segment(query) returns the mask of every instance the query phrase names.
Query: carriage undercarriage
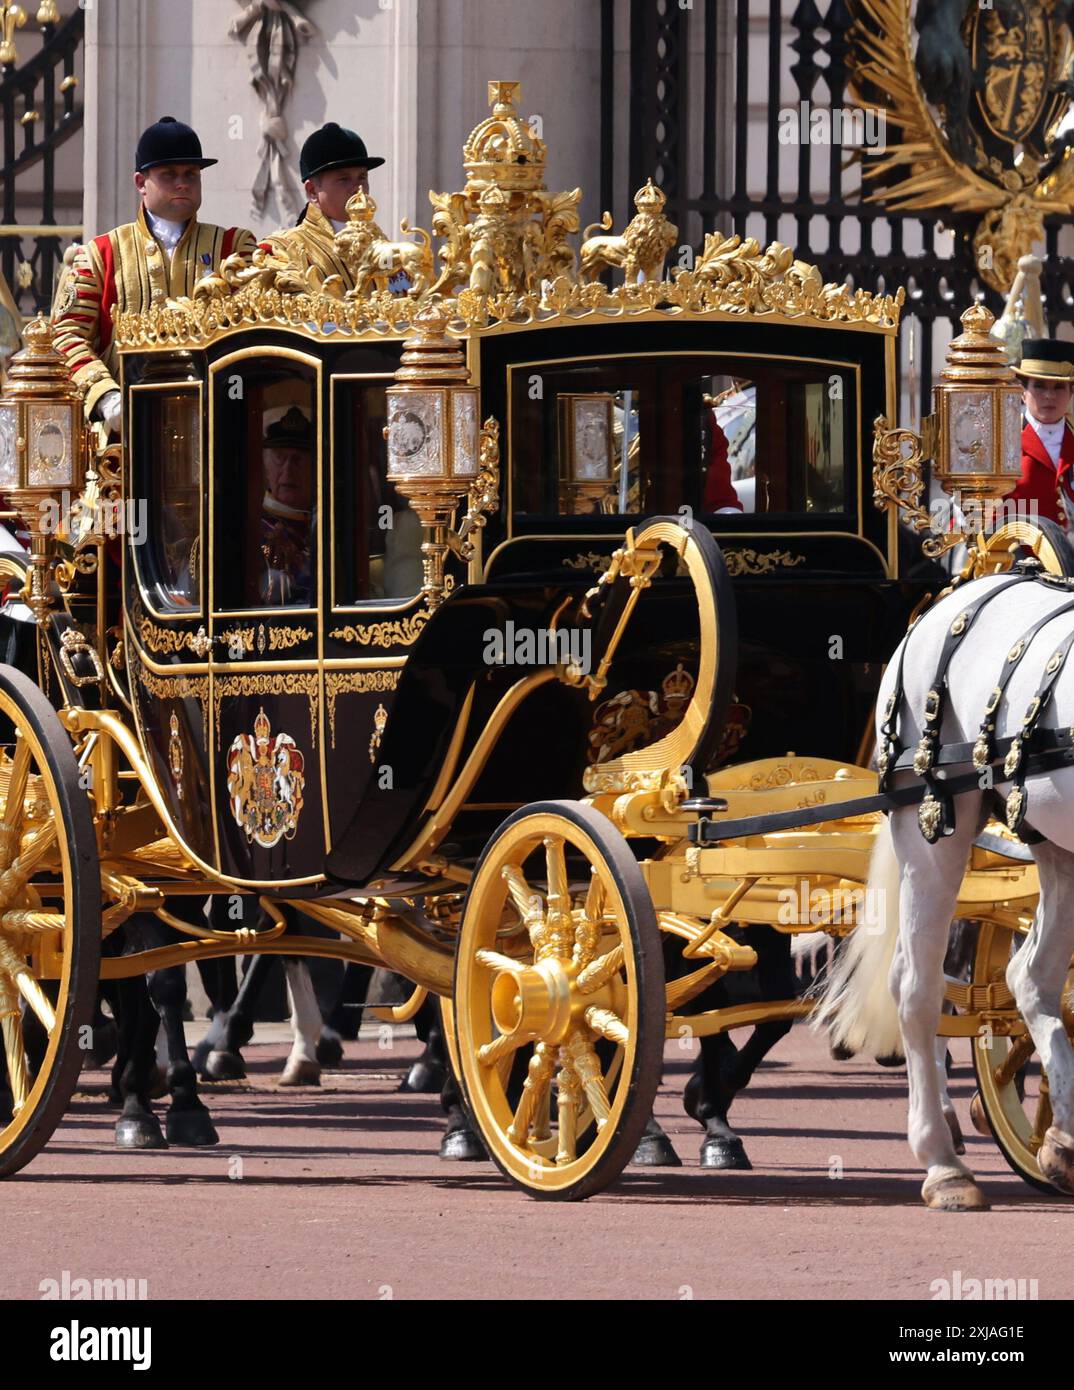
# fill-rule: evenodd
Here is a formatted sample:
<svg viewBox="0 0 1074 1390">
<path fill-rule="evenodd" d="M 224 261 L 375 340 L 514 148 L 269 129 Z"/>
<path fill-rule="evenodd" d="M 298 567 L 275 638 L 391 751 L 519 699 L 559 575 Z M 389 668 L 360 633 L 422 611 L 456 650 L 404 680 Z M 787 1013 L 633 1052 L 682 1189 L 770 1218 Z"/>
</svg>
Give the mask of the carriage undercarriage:
<svg viewBox="0 0 1074 1390">
<path fill-rule="evenodd" d="M 821 931 L 836 939 L 870 926 L 863 891 L 881 812 L 838 814 L 877 794 L 875 771 L 793 754 L 709 773 L 705 797 L 690 799 L 687 775 L 701 714 L 694 709 L 666 739 L 592 775 L 587 799 L 520 807 L 496 832 L 477 864 L 448 861 L 427 841 L 419 864 L 397 866 L 395 886 L 382 895 L 294 898 L 258 893 L 271 926 L 225 932 L 185 922 L 167 908 L 170 898 L 251 892 L 204 870 L 185 852 L 136 738 L 116 712 L 69 706 L 56 713 L 33 684 L 7 669 L 0 676 L 0 708 L 18 732 L 0 762 L 3 840 L 0 964 L 5 974 L 3 1036 L 14 1106 L 4 1137 L 3 1166 L 10 1173 L 32 1158 L 60 1118 L 81 1064 L 80 1038 L 89 1021 L 97 982 L 215 957 L 256 953 L 322 957 L 390 967 L 443 1001 L 453 1058 L 481 1135 L 503 1171 L 533 1195 L 570 1199 L 590 1195 L 614 1179 L 634 1153 L 660 1081 L 664 1042 L 809 1015 L 811 1000 L 794 998 L 690 1012 L 690 1003 L 729 972 L 753 969 L 757 954 L 735 937 L 741 924 L 764 925 L 789 935 Z M 985 847 L 976 847 L 959 896 L 958 916 L 979 924 L 971 979 L 949 981 L 939 1035 L 971 1038 L 981 1091 L 974 1118 L 995 1133 L 1013 1166 L 1033 1183 L 1035 1154 L 1050 1118 L 1045 1077 L 1027 1114 L 1023 1076 L 1033 1048 L 1003 976 L 1014 945 L 1032 924 L 1038 891 L 1035 867 L 995 825 Z M 702 659 L 702 700 L 717 681 L 719 593 L 707 590 L 697 537 L 659 521 L 629 537 L 618 570 L 645 574 L 638 558 L 670 545 L 690 557 L 711 650 Z M 102 943 L 134 913 L 151 913 L 182 935 L 173 945 L 102 957 Z M 712 845 L 697 834 L 699 816 L 758 828 Z M 48 1047 L 33 1073 L 19 1015 L 25 1011 L 46 1031 Z M 338 939 L 297 934 L 289 908 L 338 934 Z M 666 981 L 662 938 L 675 940 L 681 972 Z M 797 814 L 827 818 L 805 828 L 765 828 Z"/>
</svg>

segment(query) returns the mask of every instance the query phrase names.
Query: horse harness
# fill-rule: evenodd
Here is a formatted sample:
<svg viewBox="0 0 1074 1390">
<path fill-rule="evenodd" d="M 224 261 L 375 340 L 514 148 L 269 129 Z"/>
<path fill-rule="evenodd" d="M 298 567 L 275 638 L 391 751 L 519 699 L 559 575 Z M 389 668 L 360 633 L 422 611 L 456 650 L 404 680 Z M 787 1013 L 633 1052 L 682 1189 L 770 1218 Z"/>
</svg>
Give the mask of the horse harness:
<svg viewBox="0 0 1074 1390">
<path fill-rule="evenodd" d="M 1047 574 L 1036 557 L 1020 560 L 1010 576 L 963 609 L 950 624 L 925 701 L 923 732 L 915 749 L 901 749 L 897 736 L 898 714 L 904 696 L 903 665 L 909 641 L 904 642 L 897 667 L 895 685 L 888 700 L 880 727 L 882 743 L 878 756 L 879 792 L 890 796 L 888 784 L 893 773 L 911 768 L 921 780 L 917 824 L 930 845 L 955 829 L 954 796 L 976 785 L 984 790 L 991 785 L 990 774 L 1002 767 L 1001 779 L 1013 783 L 1001 810 L 1008 829 L 1026 839 L 1038 837 L 1025 823 L 1028 798 L 1025 783 L 1028 776 L 1074 763 L 1074 730 L 1045 730 L 1039 725 L 1074 642 L 1074 625 L 1051 654 L 1017 732 L 1007 739 L 995 740 L 997 713 L 1011 679 L 1038 632 L 1065 613 L 1074 613 L 1074 598 L 1043 615 L 1016 641 L 1007 653 L 986 706 L 977 737 L 973 744 L 940 744 L 940 732 L 948 694 L 947 678 L 950 661 L 982 611 L 999 595 L 1020 584 L 1034 581 L 1074 593 L 1074 579 Z M 952 778 L 946 769 L 969 762 L 974 772 Z"/>
<path fill-rule="evenodd" d="M 904 641 L 898 660 L 895 684 L 887 702 L 879 730 L 881 742 L 877 757 L 879 794 L 831 804 L 724 821 L 707 819 L 708 814 L 727 806 L 717 798 L 698 798 L 683 804 L 700 815 L 687 834 L 694 844 L 714 844 L 750 835 L 802 827 L 832 820 L 917 804 L 919 829 L 930 845 L 955 830 L 954 798 L 969 790 L 989 788 L 992 774 L 1002 772 L 995 780 L 1012 781 L 1011 790 L 999 808 L 1009 830 L 1027 843 L 1041 838 L 1026 823 L 1027 777 L 1074 764 L 1074 729 L 1042 729 L 1039 722 L 1052 697 L 1056 683 L 1074 643 L 1074 624 L 1051 654 L 1016 735 L 996 740 L 997 712 L 1015 670 L 1037 634 L 1054 619 L 1074 611 L 1074 578 L 1049 574 L 1034 556 L 1018 560 L 1010 576 L 968 605 L 951 622 L 926 699 L 922 734 L 915 748 L 903 748 L 898 737 L 898 715 L 904 696 L 903 667 L 909 640 Z M 950 660 L 985 607 L 1002 592 L 1026 582 L 1041 583 L 1072 594 L 1071 599 L 1039 618 L 1007 651 L 974 743 L 940 743 L 940 733 L 948 695 L 947 676 Z M 918 782 L 895 789 L 889 786 L 894 773 L 910 770 L 917 774 Z M 969 764 L 971 771 L 954 771 Z"/>
</svg>

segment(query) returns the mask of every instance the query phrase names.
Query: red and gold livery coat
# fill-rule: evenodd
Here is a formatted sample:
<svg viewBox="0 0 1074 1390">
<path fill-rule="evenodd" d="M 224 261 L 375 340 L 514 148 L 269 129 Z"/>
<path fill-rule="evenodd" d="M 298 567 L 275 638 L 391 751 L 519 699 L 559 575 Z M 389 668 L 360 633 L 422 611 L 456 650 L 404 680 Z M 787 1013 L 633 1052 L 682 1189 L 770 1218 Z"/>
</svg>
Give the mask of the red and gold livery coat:
<svg viewBox="0 0 1074 1390">
<path fill-rule="evenodd" d="M 260 243 L 262 250 L 284 257 L 297 269 L 304 270 L 311 266 L 315 267 L 325 280 L 339 275 L 344 292 L 354 288 L 353 274 L 345 259 L 340 255 L 335 239 L 333 224 L 315 204 L 309 204 L 302 219 L 297 225 L 274 232 Z"/>
<path fill-rule="evenodd" d="M 1074 491 L 1072 487 L 1072 468 L 1074 464 L 1074 433 L 1068 420 L 1063 434 L 1058 469 L 1054 466 L 1042 440 L 1032 425 L 1026 424 L 1022 434 L 1022 471 L 1019 481 L 1005 499 L 1029 503 L 1036 502 L 1039 515 L 1066 526 L 1069 518 L 1074 518 Z"/>
<path fill-rule="evenodd" d="M 63 354 L 74 382 L 84 389 L 87 419 L 103 394 L 118 388 L 118 362 L 113 340 L 112 311 L 141 313 L 164 305 L 167 299 L 190 295 L 196 283 L 231 254 L 253 255 L 256 243 L 252 233 L 240 227 L 223 228 L 191 219 L 170 258 L 146 222 L 144 210 L 140 207 L 136 220 L 99 236 L 79 248 L 59 290 L 54 310 L 55 346 Z"/>
</svg>

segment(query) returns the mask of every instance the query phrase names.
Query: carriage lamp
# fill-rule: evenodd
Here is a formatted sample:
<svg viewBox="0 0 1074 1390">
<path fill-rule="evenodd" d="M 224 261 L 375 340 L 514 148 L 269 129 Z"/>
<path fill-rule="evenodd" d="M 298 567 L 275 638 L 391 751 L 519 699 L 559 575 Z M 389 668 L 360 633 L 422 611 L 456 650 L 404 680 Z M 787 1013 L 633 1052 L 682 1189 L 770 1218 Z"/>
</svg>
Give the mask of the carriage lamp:
<svg viewBox="0 0 1074 1390">
<path fill-rule="evenodd" d="M 945 368 L 934 388 L 934 413 L 923 421 L 920 435 L 909 429 L 894 428 L 881 416 L 874 426 L 874 500 L 879 507 L 897 506 L 912 530 L 927 534 L 922 547 L 926 555 L 936 557 L 969 539 L 966 531 L 953 527 L 922 503 L 926 486 L 924 462 L 931 458 L 935 478 L 949 495 L 957 494 L 964 518 L 984 516 L 983 499 L 996 499 L 1009 491 L 1021 469 L 1022 389 L 1009 365 L 1002 343 L 990 334 L 995 318 L 985 305 L 977 302 L 960 316 L 964 331 L 949 343 Z"/>
<path fill-rule="evenodd" d="M 948 493 L 958 492 L 966 499 L 976 502 L 1007 492 L 1021 470 L 1022 389 L 1009 364 L 1002 343 L 991 334 L 995 316 L 982 304 L 974 304 L 960 317 L 965 331 L 948 346 L 946 365 L 934 390 L 934 466 L 937 479 Z"/>
<path fill-rule="evenodd" d="M 559 441 L 558 455 L 560 460 L 559 499 L 561 513 L 568 515 L 580 515 L 597 511 L 614 486 L 614 397 L 609 393 L 562 393 L 557 400 Z"/>
<path fill-rule="evenodd" d="M 81 392 L 69 379 L 64 361 L 54 347 L 52 324 L 41 314 L 22 332 L 26 346 L 12 357 L 0 400 L 0 493 L 6 493 L 31 538 L 31 566 L 25 600 L 40 621 L 50 608 L 50 571 L 56 557 L 57 526 L 68 509 L 63 502 L 82 491 L 85 472 L 86 442 Z"/>
<path fill-rule="evenodd" d="M 478 480 L 481 448 L 477 388 L 469 383 L 469 373 L 458 345 L 447 336 L 448 314 L 436 300 L 414 317 L 415 336 L 405 341 L 400 367 L 395 374 L 395 384 L 387 389 L 387 422 L 384 432 L 388 448 L 387 478 L 412 506 L 423 527 L 423 594 L 430 607 L 436 608 L 446 593 L 444 568 L 448 553 L 459 548 L 452 528 L 457 508 Z"/>
</svg>

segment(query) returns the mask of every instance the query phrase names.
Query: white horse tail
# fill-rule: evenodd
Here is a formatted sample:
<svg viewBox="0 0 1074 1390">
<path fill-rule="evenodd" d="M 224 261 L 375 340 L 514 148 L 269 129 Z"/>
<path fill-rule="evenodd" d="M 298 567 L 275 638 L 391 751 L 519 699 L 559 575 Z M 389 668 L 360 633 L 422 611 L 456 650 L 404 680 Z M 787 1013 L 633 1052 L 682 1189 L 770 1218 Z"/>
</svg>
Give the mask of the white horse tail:
<svg viewBox="0 0 1074 1390">
<path fill-rule="evenodd" d="M 893 845 L 889 819 L 883 818 L 871 858 L 865 900 L 867 910 L 864 922 L 855 926 L 818 993 L 818 1006 L 810 1022 L 813 1030 L 828 1030 L 833 1044 L 840 1044 L 855 1052 L 866 1052 L 879 1057 L 903 1052 L 896 1002 L 889 989 L 889 977 L 898 937 L 900 869 Z"/>
</svg>

